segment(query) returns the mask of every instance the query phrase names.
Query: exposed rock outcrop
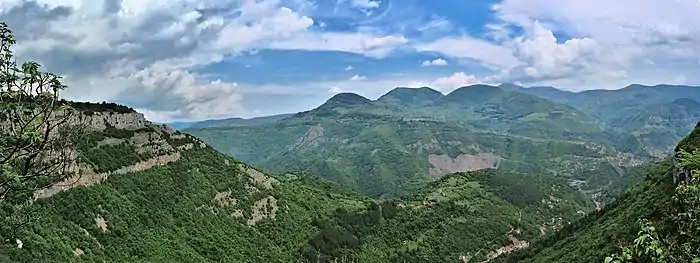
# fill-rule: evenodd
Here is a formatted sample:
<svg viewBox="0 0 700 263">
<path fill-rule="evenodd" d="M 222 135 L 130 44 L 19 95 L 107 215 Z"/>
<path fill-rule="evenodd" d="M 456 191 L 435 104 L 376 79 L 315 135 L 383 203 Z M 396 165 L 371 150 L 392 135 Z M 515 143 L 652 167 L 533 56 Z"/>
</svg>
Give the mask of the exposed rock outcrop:
<svg viewBox="0 0 700 263">
<path fill-rule="evenodd" d="M 76 175 L 61 182 L 55 183 L 51 187 L 37 191 L 34 195 L 36 199 L 49 197 L 54 195 L 61 191 L 80 186 L 88 186 L 101 183 L 111 175 L 116 174 L 123 174 L 147 170 L 153 167 L 167 164 L 176 161 L 180 159 L 180 152 L 173 152 L 175 153 L 155 157 L 114 171 L 102 173 L 95 173 L 81 165 L 82 168 L 78 168 Z"/>
<path fill-rule="evenodd" d="M 491 168 L 497 168 L 502 158 L 492 153 L 480 153 L 475 155 L 467 154 L 461 154 L 454 158 L 453 158 L 448 155 L 429 155 L 428 160 L 430 165 L 429 174 L 432 179 L 437 179 L 444 175 L 459 172 L 467 172 Z"/>
</svg>

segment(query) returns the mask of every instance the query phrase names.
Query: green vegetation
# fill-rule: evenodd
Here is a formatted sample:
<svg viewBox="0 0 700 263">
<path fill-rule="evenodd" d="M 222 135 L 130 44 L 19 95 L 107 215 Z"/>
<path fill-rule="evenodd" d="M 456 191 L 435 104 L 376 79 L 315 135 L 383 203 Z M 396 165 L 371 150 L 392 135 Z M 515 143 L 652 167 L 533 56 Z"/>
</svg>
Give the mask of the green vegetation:
<svg viewBox="0 0 700 263">
<path fill-rule="evenodd" d="M 194 122 L 181 122 L 167 123 L 167 125 L 176 129 L 180 130 L 190 128 L 222 127 L 225 126 L 242 126 L 257 125 L 277 122 L 285 118 L 292 116 L 294 114 L 282 114 L 278 115 L 268 116 L 247 119 L 239 118 L 233 118 L 221 119 L 209 120 Z"/>
<path fill-rule="evenodd" d="M 536 243 L 530 248 L 503 260 L 509 262 L 663 262 L 697 262 L 700 254 L 697 248 L 700 244 L 697 219 L 700 205 L 697 183 L 692 177 L 700 166 L 700 128 L 697 128 L 678 144 L 675 157 L 656 164 L 648 165 L 646 169 L 646 179 L 630 188 L 617 200 L 598 213 L 592 214 L 582 220 L 568 226 L 549 238 Z"/>
<path fill-rule="evenodd" d="M 81 127 L 73 124 L 69 128 L 67 124 L 74 112 L 73 108 L 59 103 L 59 93 L 67 87 L 62 84 L 59 77 L 51 73 L 42 72 L 38 63 L 29 61 L 18 66 L 11 50 L 16 41 L 5 22 L 0 22 L 0 225 L 0 242 L 7 242 L 15 228 L 28 223 L 35 218 L 25 207 L 30 203 L 33 192 L 46 188 L 55 182 L 72 176 L 67 169 L 70 161 L 67 157 L 71 145 L 81 136 Z"/>
<path fill-rule="evenodd" d="M 302 252 L 303 257 L 311 262 L 332 262 L 336 259 L 359 262 L 457 262 L 461 256 L 468 256 L 478 261 L 501 246 L 509 245 L 508 234 L 523 240 L 537 239 L 579 217 L 592 205 L 587 203 L 574 188 L 544 179 L 545 177 L 523 174 L 500 173 L 493 170 L 451 175 L 431 184 L 406 200 L 396 200 L 370 204 L 362 211 L 350 212 L 339 208 L 330 218 L 317 219 L 315 224 L 320 230 Z"/>
<path fill-rule="evenodd" d="M 390 198 L 408 194 L 445 174 L 431 174 L 430 156 L 447 155 L 452 158 L 467 154 L 491 153 L 503 158 L 498 165 L 502 171 L 531 172 L 573 180 L 583 180 L 579 187 L 594 192 L 605 192 L 608 185 L 617 185 L 615 179 L 621 177 L 618 171 L 626 171 L 622 168 L 613 169 L 606 158 L 617 158 L 617 152 L 604 147 L 603 143 L 580 142 L 572 140 L 545 138 L 536 138 L 482 131 L 462 122 L 442 120 L 430 117 L 416 117 L 396 116 L 407 111 L 390 110 L 389 101 L 396 101 L 385 96 L 373 105 L 368 105 L 366 99 L 342 100 L 345 104 L 333 102 L 318 109 L 302 113 L 271 124 L 241 127 L 224 127 L 192 129 L 186 131 L 209 143 L 219 150 L 247 162 L 274 172 L 307 172 L 352 188 L 374 197 Z M 354 105 L 345 108 L 336 105 Z M 466 166 L 473 166 L 478 164 L 462 164 Z M 454 108 L 445 108 L 445 113 Z"/>
<path fill-rule="evenodd" d="M 103 102 L 99 103 L 82 102 L 78 102 L 62 100 L 61 99 L 60 103 L 70 106 L 76 110 L 86 115 L 91 115 L 96 112 L 113 114 L 117 113 L 135 113 L 136 111 L 132 108 L 114 103 Z"/>
<path fill-rule="evenodd" d="M 627 145 L 639 145 L 639 147 L 628 149 L 637 154 L 650 154 L 658 158 L 662 158 L 671 153 L 677 141 L 681 139 L 692 130 L 700 116 L 697 109 L 700 104 L 700 88 L 696 87 L 667 85 L 648 86 L 638 85 L 633 85 L 617 90 L 590 90 L 577 93 L 563 91 L 550 87 L 539 87 L 525 88 L 509 84 L 500 85 L 503 89 L 529 94 L 568 105 L 581 111 L 602 123 L 605 129 L 623 135 L 628 134 L 632 137 L 625 139 Z"/>
<path fill-rule="evenodd" d="M 361 206 L 364 198 L 346 191 L 332 191 L 334 187 L 321 182 L 307 183 L 314 180 L 303 176 L 283 180 L 271 190 L 254 183 L 236 161 L 208 148 L 186 152 L 186 157 L 173 164 L 131 174 L 116 176 L 99 185 L 76 188 L 47 199 L 42 199 L 33 205 L 43 217 L 17 232 L 17 238 L 23 242 L 23 248 L 5 246 L 1 252 L 13 260 L 24 262 L 70 262 L 76 260 L 91 262 L 110 261 L 115 262 L 290 262 L 297 258 L 297 251 L 313 233 L 312 218 L 332 211 L 339 206 Z M 256 213 L 271 215 L 271 211 L 254 211 L 254 204 L 271 196 L 276 210 L 274 218 L 268 217 L 249 227 L 248 220 Z M 217 194 L 231 192 L 225 196 L 230 202 L 216 200 Z M 78 248 L 83 254 L 79 257 L 74 254 Z M 99 225 L 104 222 L 104 231 Z M 235 216 L 239 210 L 241 217 Z"/>
</svg>

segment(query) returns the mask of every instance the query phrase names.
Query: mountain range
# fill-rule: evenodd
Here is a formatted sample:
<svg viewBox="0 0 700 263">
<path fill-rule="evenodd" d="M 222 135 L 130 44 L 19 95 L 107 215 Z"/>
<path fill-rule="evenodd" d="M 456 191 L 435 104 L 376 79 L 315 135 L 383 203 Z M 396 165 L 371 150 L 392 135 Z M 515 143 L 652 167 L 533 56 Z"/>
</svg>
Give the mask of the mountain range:
<svg viewBox="0 0 700 263">
<path fill-rule="evenodd" d="M 581 109 L 516 90 L 511 86 L 474 85 L 458 89 L 446 95 L 429 88 L 397 88 L 373 101 L 356 94 L 348 93 L 337 94 L 319 107 L 277 121 L 251 126 L 192 128 L 185 130 L 226 153 L 273 172 L 299 171 L 311 173 L 352 188 L 370 196 L 386 198 L 402 196 L 451 172 L 465 172 L 487 168 L 497 168 L 504 171 L 542 173 L 577 186 L 597 199 L 608 200 L 635 179 L 625 176 L 630 167 L 667 156 L 680 133 L 687 131 L 685 123 L 653 123 L 644 116 L 628 114 L 626 130 L 610 129 L 605 119 L 591 117 Z M 685 98 L 668 102 L 667 113 L 674 116 L 692 114 L 692 99 Z M 673 135 L 656 135 L 672 129 Z M 652 143 L 647 141 L 648 136 L 656 136 Z M 648 114 L 660 112 L 650 110 Z"/>
<path fill-rule="evenodd" d="M 618 97 L 609 107 L 619 106 L 621 110 L 598 111 L 577 99 L 568 103 L 509 89 L 514 87 L 475 85 L 445 95 L 428 88 L 398 88 L 374 101 L 351 93 L 340 93 L 313 110 L 252 123 L 236 123 L 179 130 L 150 122 L 133 109 L 115 104 L 72 103 L 81 114 L 72 121 L 89 125 L 83 140 L 75 145 L 71 168 L 77 175 L 33 193 L 33 202 L 22 209 L 20 215 L 32 219 L 17 227 L 0 247 L 0 262 L 487 262 L 602 262 L 625 246 L 643 243 L 638 234 L 649 230 L 635 223 L 641 220 L 653 220 L 661 240 L 686 240 L 699 232 L 675 225 L 683 215 L 694 216 L 693 210 L 679 212 L 679 189 L 693 172 L 679 156 L 700 148 L 700 125 L 693 124 L 686 135 L 681 134 L 697 106 L 689 87 L 686 97 L 660 97 L 645 91 L 627 100 L 650 100 L 635 104 Z"/>
</svg>

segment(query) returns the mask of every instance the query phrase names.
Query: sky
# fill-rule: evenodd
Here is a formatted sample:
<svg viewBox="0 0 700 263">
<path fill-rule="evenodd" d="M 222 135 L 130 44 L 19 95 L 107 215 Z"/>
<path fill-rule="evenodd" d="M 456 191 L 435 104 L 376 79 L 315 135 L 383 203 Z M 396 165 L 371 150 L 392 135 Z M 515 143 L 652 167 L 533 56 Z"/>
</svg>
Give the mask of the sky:
<svg viewBox="0 0 700 263">
<path fill-rule="evenodd" d="M 336 93 L 353 92 L 374 99 L 396 87 L 429 86 L 446 94 L 459 87 L 479 83 L 491 84 L 514 83 L 526 86 L 545 85 L 573 91 L 592 89 L 618 89 L 633 83 L 700 85 L 700 0 L 334 0 L 0 0 L 0 20 L 7 21 L 18 42 L 12 49 L 18 61 L 36 60 L 48 71 L 61 75 L 68 86 L 62 96 L 68 99 L 86 101 L 111 101 L 131 106 L 157 122 L 188 121 L 232 117 L 251 117 L 302 111 L 316 107 Z"/>
</svg>

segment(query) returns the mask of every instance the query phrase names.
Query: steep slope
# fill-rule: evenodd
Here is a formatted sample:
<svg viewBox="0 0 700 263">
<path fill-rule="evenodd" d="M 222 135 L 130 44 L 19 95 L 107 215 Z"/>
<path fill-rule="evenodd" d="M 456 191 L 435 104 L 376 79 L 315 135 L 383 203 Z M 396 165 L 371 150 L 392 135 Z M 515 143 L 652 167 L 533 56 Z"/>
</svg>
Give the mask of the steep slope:
<svg viewBox="0 0 700 263">
<path fill-rule="evenodd" d="M 278 115 L 266 116 L 247 119 L 241 118 L 235 118 L 221 119 L 209 120 L 194 122 L 180 122 L 168 123 L 165 124 L 178 130 L 183 130 L 189 128 L 219 127 L 222 126 L 241 126 L 256 125 L 276 122 L 291 116 L 295 114 L 280 114 Z"/>
<path fill-rule="evenodd" d="M 676 185 L 688 172 L 685 168 L 681 167 L 673 157 L 659 163 L 650 165 L 646 169 L 646 179 L 630 188 L 616 201 L 608 206 L 599 213 L 590 215 L 581 221 L 571 225 L 550 239 L 535 244 L 532 249 L 511 257 L 508 262 L 602 262 L 607 257 L 620 251 L 620 246 L 630 244 L 635 238 L 639 229 L 638 220 L 643 219 L 659 221 L 668 215 Z M 677 153 L 681 149 L 690 152 L 700 147 L 700 124 L 690 134 L 679 143 L 675 149 Z"/>
<path fill-rule="evenodd" d="M 55 184 L 52 188 L 35 193 L 37 200 L 25 210 L 33 212 L 27 218 L 35 218 L 17 229 L 12 244 L 4 242 L 0 249 L 4 262 L 294 262 L 298 257 L 298 251 L 315 231 L 312 221 L 314 217 L 327 214 L 339 207 L 351 210 L 364 207 L 363 203 L 368 199 L 345 189 L 302 175 L 270 176 L 232 158 L 217 152 L 199 140 L 164 126 L 150 124 L 138 113 L 114 113 L 102 112 L 97 105 L 90 114 L 82 114 L 73 121 L 87 123 L 92 129 L 76 150 L 76 161 L 73 167 L 81 175 Z"/>
<path fill-rule="evenodd" d="M 332 218 L 319 220 L 317 224 L 321 230 L 309 243 L 303 254 L 310 262 L 333 262 L 334 257 L 348 262 L 477 262 L 497 257 L 505 251 L 516 250 L 527 247 L 531 241 L 544 237 L 586 213 L 590 207 L 585 198 L 572 187 L 549 180 L 542 176 L 535 175 L 502 173 L 490 169 L 477 172 L 454 174 L 433 183 L 404 200 L 389 201 L 370 206 L 364 211 L 353 213 L 338 210 Z"/>
<path fill-rule="evenodd" d="M 338 94 L 316 109 L 300 113 L 273 124 L 242 127 L 221 127 L 186 130 L 220 150 L 244 161 L 275 172 L 300 171 L 311 173 L 352 188 L 374 197 L 394 197 L 403 195 L 449 173 L 470 171 L 496 167 L 503 171 L 538 172 L 569 180 L 595 196 L 610 188 L 623 189 L 630 180 L 619 180 L 627 167 L 641 163 L 647 159 L 615 150 L 619 143 L 626 141 L 617 134 L 603 132 L 594 121 L 575 109 L 540 98 L 487 85 L 475 85 L 461 88 L 445 96 L 429 88 L 410 89 L 398 87 L 374 102 L 355 94 Z M 615 194 L 607 193 L 606 201 Z"/>
</svg>

